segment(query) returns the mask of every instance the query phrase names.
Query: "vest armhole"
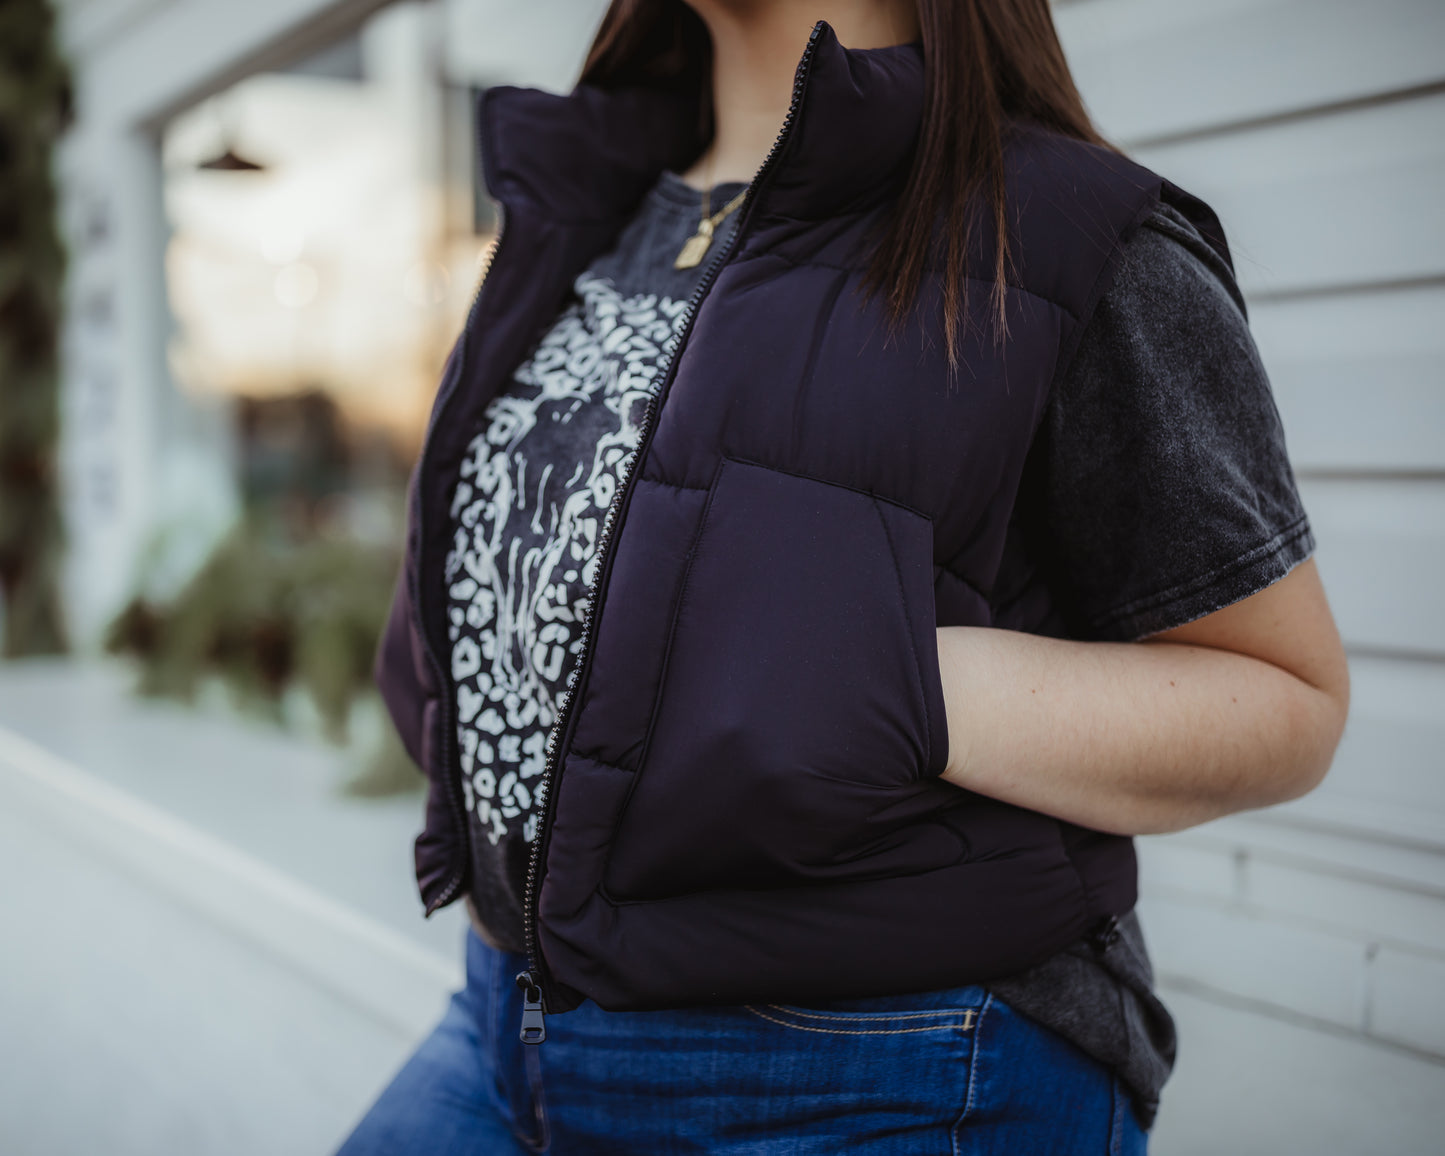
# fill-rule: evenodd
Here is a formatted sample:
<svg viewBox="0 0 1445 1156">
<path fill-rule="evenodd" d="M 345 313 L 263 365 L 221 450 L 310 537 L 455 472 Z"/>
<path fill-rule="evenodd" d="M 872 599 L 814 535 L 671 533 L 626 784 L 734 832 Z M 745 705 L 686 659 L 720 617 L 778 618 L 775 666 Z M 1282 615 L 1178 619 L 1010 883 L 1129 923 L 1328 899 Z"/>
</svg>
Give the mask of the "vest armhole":
<svg viewBox="0 0 1445 1156">
<path fill-rule="evenodd" d="M 1166 179 L 1162 185 L 1158 199 L 1179 212 L 1188 219 L 1202 237 L 1218 255 L 1232 274 L 1236 273 L 1223 227 L 1217 215 L 1206 203 Z"/>
<path fill-rule="evenodd" d="M 1067 374 L 1087 328 L 1100 302 L 1116 279 L 1127 245 L 1144 222 L 1155 210 L 1163 198 L 1163 187 L 1168 184 L 1161 179 L 1143 200 L 1130 220 L 1119 232 L 1112 250 L 1099 269 L 1072 330 L 1060 345 L 1059 356 L 1045 398 L 1052 397 L 1059 383 Z M 1037 417 L 1041 422 L 1046 406 L 1041 406 Z M 1206 234 L 1206 238 L 1213 245 L 1213 239 Z M 1218 232 L 1222 244 L 1222 231 Z M 1195 203 L 1204 208 L 1202 202 Z"/>
</svg>

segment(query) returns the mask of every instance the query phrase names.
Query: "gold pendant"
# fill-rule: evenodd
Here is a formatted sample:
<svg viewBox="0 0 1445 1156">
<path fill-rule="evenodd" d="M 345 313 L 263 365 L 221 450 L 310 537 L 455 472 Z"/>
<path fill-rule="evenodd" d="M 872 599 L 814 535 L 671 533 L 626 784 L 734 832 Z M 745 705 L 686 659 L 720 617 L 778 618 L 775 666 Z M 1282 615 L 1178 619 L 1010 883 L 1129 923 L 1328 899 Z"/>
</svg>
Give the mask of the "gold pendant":
<svg viewBox="0 0 1445 1156">
<path fill-rule="evenodd" d="M 695 234 L 687 240 L 675 260 L 674 268 L 679 270 L 693 268 L 699 264 L 709 249 L 713 236 L 713 225 L 710 219 L 703 217 Z"/>
</svg>

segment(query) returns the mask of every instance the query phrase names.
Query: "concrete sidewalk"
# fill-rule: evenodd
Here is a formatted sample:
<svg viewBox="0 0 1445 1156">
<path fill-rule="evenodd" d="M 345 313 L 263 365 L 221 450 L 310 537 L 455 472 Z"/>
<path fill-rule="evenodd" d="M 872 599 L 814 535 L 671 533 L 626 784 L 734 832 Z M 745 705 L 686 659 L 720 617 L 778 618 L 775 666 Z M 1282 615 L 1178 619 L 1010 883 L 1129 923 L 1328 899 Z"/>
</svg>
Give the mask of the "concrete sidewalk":
<svg viewBox="0 0 1445 1156">
<path fill-rule="evenodd" d="M 131 676 L 122 665 L 35 660 L 0 665 L 0 725 L 102 780 L 195 826 L 449 958 L 458 958 L 464 915 L 454 907 L 425 920 L 413 877 L 412 844 L 422 822 L 421 777 L 415 794 L 376 799 L 349 797 L 337 789 L 347 773 L 346 754 L 323 743 L 302 741 L 269 724 L 220 710 L 198 711 L 170 701 L 142 699 L 130 694 Z"/>
<path fill-rule="evenodd" d="M 329 1153 L 444 1009 L 447 995 L 460 981 L 464 914 L 455 907 L 424 921 L 411 877 L 410 846 L 420 822 L 420 794 L 370 801 L 339 794 L 343 757 L 323 746 L 300 742 L 264 724 L 133 698 L 120 668 L 27 663 L 0 666 L 0 1136 L 3 1156 L 215 1156 Z"/>
<path fill-rule="evenodd" d="M 0 916 L 5 942 L 0 973 L 0 1151 L 11 1156 L 316 1156 L 331 1152 L 419 1035 L 387 1022 L 245 935 L 206 916 L 76 841 L 66 822 L 56 823 L 7 794 L 0 802 Z M 439 1017 L 444 996 L 431 1000 Z"/>
</svg>

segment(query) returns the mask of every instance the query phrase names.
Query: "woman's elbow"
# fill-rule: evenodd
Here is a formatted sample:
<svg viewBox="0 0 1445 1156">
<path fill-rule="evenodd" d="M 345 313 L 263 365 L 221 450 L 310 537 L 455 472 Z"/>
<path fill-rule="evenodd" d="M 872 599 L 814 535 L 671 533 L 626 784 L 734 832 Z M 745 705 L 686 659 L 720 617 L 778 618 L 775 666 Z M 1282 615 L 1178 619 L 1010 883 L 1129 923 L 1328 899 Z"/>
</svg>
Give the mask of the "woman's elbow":
<svg viewBox="0 0 1445 1156">
<path fill-rule="evenodd" d="M 1332 764 L 1346 725 L 1350 699 L 1350 682 L 1347 664 L 1341 650 L 1336 670 L 1332 670 L 1328 679 L 1315 684 L 1300 683 L 1297 702 L 1291 711 L 1291 724 L 1285 728 L 1290 738 L 1290 757 L 1281 760 L 1281 773 L 1276 784 L 1277 794 L 1267 805 L 1288 802 L 1306 795 L 1321 785 Z"/>
</svg>

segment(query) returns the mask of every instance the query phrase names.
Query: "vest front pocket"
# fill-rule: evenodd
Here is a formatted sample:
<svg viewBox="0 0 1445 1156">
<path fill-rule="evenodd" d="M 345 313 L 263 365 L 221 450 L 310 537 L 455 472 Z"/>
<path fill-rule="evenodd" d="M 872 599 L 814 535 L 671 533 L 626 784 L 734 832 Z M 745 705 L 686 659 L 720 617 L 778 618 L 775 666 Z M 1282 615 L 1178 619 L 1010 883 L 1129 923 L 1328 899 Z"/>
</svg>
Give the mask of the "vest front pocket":
<svg viewBox="0 0 1445 1156">
<path fill-rule="evenodd" d="M 650 735 L 612 851 L 606 886 L 615 899 L 641 899 L 713 887 L 770 886 L 928 870 L 960 854 L 957 837 L 940 827 L 932 834 L 918 829 L 918 819 L 937 809 L 948 745 L 934 625 L 932 524 L 923 515 L 866 492 L 741 461 L 725 460 L 715 477 L 679 597 Z"/>
</svg>

